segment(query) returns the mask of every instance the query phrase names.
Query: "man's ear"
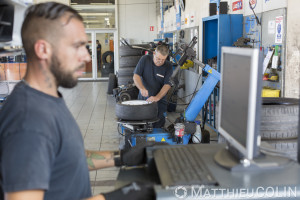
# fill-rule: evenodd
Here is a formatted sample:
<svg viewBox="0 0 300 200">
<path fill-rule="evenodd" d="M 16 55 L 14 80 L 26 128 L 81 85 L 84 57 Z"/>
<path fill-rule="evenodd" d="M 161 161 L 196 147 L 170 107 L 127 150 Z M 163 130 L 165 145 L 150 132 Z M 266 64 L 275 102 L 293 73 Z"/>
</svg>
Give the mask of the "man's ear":
<svg viewBox="0 0 300 200">
<path fill-rule="evenodd" d="M 52 54 L 52 50 L 51 46 L 47 41 L 43 40 L 37 40 L 34 45 L 34 49 L 35 53 L 38 58 L 43 60 L 48 59 L 50 59 Z"/>
</svg>

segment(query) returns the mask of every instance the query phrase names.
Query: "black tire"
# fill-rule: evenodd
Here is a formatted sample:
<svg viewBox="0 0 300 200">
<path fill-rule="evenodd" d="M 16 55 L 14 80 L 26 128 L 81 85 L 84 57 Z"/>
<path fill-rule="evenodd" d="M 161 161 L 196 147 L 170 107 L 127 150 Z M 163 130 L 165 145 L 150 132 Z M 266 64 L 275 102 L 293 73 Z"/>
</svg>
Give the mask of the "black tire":
<svg viewBox="0 0 300 200">
<path fill-rule="evenodd" d="M 103 64 L 110 63 L 114 63 L 114 52 L 110 51 L 106 51 L 104 54 L 103 52 L 102 59 Z M 107 57 L 110 56 L 111 57 L 111 61 L 107 61 Z"/>
<path fill-rule="evenodd" d="M 276 140 L 287 139 L 292 139 L 298 137 L 298 129 L 299 107 L 299 100 L 292 98 L 263 98 L 263 103 L 261 113 L 261 123 L 260 134 L 263 140 L 271 140 L 278 139 Z"/>
<path fill-rule="evenodd" d="M 139 61 L 141 57 L 142 56 L 128 56 L 124 57 L 120 57 L 119 65 L 119 69 L 125 67 L 127 67 L 136 66 Z"/>
<path fill-rule="evenodd" d="M 208 131 L 204 129 L 205 130 L 200 131 L 202 132 L 202 138 L 201 143 L 210 143 L 210 135 L 209 131 Z"/>
<path fill-rule="evenodd" d="M 297 160 L 298 144 L 298 140 L 296 139 L 291 139 L 289 140 L 269 140 L 264 142 L 266 142 L 274 148 L 275 150 L 280 152 L 284 154 L 284 156 L 288 157 L 292 159 Z"/>
<path fill-rule="evenodd" d="M 156 102 L 151 103 L 143 105 L 126 105 L 119 102 L 118 102 L 115 109 L 116 115 L 118 119 L 129 120 L 139 120 L 137 121 L 154 119 L 157 117 L 158 113 L 158 107 Z M 131 101 L 135 101 L 137 100 L 133 100 Z"/>
<path fill-rule="evenodd" d="M 128 46 L 120 46 L 119 51 L 119 55 L 122 56 L 142 56 L 144 54 L 144 50 L 140 49 L 133 49 Z"/>
<path fill-rule="evenodd" d="M 117 87 L 117 78 L 115 74 L 111 73 L 109 75 L 108 85 L 107 94 L 113 94 L 113 89 Z"/>
<path fill-rule="evenodd" d="M 133 77 L 131 76 L 126 76 L 122 77 L 118 77 L 118 83 L 119 87 L 121 85 L 126 85 L 130 83 L 133 83 Z"/>
<path fill-rule="evenodd" d="M 133 73 L 135 69 L 135 66 L 130 66 L 132 67 L 128 67 L 120 68 L 118 71 L 118 77 L 127 76 L 133 76 Z"/>
</svg>

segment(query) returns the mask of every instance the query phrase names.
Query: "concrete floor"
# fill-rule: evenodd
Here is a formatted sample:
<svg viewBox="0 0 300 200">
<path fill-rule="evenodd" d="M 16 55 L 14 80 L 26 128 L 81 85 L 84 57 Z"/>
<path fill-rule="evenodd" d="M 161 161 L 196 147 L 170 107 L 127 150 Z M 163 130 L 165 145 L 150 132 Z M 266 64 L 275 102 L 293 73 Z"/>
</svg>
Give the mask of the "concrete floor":
<svg viewBox="0 0 300 200">
<path fill-rule="evenodd" d="M 79 82 L 78 86 L 72 89 L 67 89 L 61 88 L 59 89 L 62 93 L 68 107 L 79 125 L 84 140 L 85 148 L 91 150 L 118 150 L 120 142 L 123 138 L 118 134 L 114 110 L 115 106 L 115 99 L 111 96 L 106 94 L 107 90 L 107 82 Z M 112 167 L 114 168 L 109 168 L 90 172 L 90 177 L 93 194 L 96 194 L 114 190 L 115 181 L 119 171 L 119 168 Z"/>
</svg>

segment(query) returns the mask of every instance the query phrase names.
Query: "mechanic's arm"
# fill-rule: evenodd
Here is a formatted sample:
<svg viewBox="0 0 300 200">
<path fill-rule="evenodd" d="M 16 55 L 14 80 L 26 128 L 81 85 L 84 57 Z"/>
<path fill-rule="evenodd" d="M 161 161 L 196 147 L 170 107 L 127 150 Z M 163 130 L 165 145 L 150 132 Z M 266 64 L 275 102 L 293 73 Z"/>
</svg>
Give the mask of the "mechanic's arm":
<svg viewBox="0 0 300 200">
<path fill-rule="evenodd" d="M 152 96 L 147 99 L 147 101 L 153 102 L 157 102 L 166 95 L 168 91 L 171 87 L 169 84 L 165 84 L 160 91 L 156 96 Z"/>
<path fill-rule="evenodd" d="M 140 76 L 138 74 L 134 74 L 133 79 L 136 86 L 140 91 L 142 96 L 147 97 L 148 97 L 149 93 L 148 95 L 148 91 L 144 86 L 142 82 L 142 80 Z"/>
<path fill-rule="evenodd" d="M 44 198 L 44 190 L 25 190 L 23 191 L 11 192 L 5 193 L 5 200 L 43 200 Z"/>
<path fill-rule="evenodd" d="M 114 158 L 116 154 L 120 154 L 119 153 L 117 150 L 116 152 L 112 151 L 93 151 L 87 150 L 85 151 L 88 165 L 89 170 L 95 170 L 103 168 L 111 167 L 115 166 L 115 163 Z"/>
</svg>

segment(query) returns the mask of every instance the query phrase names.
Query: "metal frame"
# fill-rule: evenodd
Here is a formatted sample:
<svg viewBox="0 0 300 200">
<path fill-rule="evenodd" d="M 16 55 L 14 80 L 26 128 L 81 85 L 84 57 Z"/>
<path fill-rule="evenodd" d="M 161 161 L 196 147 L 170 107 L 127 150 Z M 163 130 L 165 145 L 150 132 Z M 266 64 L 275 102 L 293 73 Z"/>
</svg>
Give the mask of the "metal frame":
<svg viewBox="0 0 300 200">
<path fill-rule="evenodd" d="M 119 66 L 119 62 L 118 55 L 119 47 L 118 42 L 116 42 L 118 38 L 118 30 L 116 29 L 86 29 L 86 33 L 89 34 L 91 34 L 92 44 L 92 78 L 79 78 L 79 80 L 108 80 L 108 77 L 97 77 L 97 56 L 94 56 L 97 54 L 96 45 L 96 34 L 113 33 L 114 35 L 114 60 L 115 66 L 118 66 Z M 116 67 L 115 67 L 115 71 L 116 71 Z"/>
</svg>

